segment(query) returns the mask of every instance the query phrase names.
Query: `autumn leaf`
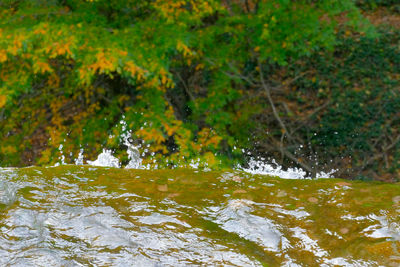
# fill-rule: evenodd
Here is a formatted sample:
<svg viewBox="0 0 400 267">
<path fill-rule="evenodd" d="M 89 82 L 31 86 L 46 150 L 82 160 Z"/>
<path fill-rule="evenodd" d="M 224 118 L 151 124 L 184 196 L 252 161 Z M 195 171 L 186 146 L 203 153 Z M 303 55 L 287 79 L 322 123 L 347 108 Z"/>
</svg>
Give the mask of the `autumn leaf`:
<svg viewBox="0 0 400 267">
<path fill-rule="evenodd" d="M 4 107 L 6 103 L 7 97 L 4 95 L 0 95 L 0 108 Z"/>
</svg>

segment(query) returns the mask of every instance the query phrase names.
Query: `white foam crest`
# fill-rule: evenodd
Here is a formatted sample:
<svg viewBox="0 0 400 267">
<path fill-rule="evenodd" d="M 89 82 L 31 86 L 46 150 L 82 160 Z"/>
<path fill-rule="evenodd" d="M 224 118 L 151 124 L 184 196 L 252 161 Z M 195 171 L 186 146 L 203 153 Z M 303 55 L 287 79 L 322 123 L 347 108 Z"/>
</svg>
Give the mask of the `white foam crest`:
<svg viewBox="0 0 400 267">
<path fill-rule="evenodd" d="M 193 158 L 189 164 L 189 167 L 193 169 L 199 169 L 200 165 L 201 161 L 200 163 L 200 159 L 194 160 Z"/>
<path fill-rule="evenodd" d="M 80 149 L 80 151 L 78 156 L 79 157 L 74 160 L 75 165 L 84 165 L 84 161 L 83 163 L 84 158 L 83 153 L 83 149 Z"/>
<path fill-rule="evenodd" d="M 306 175 L 308 173 L 301 168 L 288 168 L 287 170 L 283 170 L 283 167 L 278 164 L 275 160 L 272 160 L 271 163 L 267 162 L 263 158 L 260 160 L 251 157 L 246 168 L 239 165 L 237 169 L 248 173 L 273 176 L 277 176 L 284 179 L 311 179 L 311 177 Z M 337 170 L 332 170 L 328 172 L 320 172 L 316 174 L 316 178 L 332 178 L 333 173 Z"/>
<path fill-rule="evenodd" d="M 94 161 L 87 161 L 88 165 L 95 166 L 107 167 L 111 167 L 120 168 L 120 163 L 118 159 L 112 155 L 112 154 L 111 150 L 103 149 L 102 153 L 98 155 L 98 158 Z"/>
<path fill-rule="evenodd" d="M 120 143 L 127 146 L 127 152 L 129 161 L 125 168 L 130 169 L 145 169 L 149 166 L 143 166 L 141 156 L 140 158 L 140 153 L 139 149 L 140 147 L 132 145 L 129 140 L 130 140 L 132 135 L 131 131 L 127 129 L 127 124 L 124 115 L 120 123 L 122 129 L 122 133 L 120 137 Z M 87 161 L 87 164 L 93 166 L 112 167 L 121 168 L 121 164 L 117 158 L 113 156 L 111 150 L 103 149 L 102 153 L 98 155 L 98 158 L 94 161 Z M 75 165 L 83 165 L 83 149 L 81 149 L 78 157 L 75 161 Z"/>
<path fill-rule="evenodd" d="M 142 164 L 142 160 L 140 156 L 139 146 L 135 146 L 131 144 L 129 140 L 131 139 L 132 134 L 130 130 L 127 130 L 127 124 L 125 120 L 124 121 L 125 117 L 123 116 L 121 121 L 120 122 L 120 123 L 122 127 L 122 131 L 121 140 L 123 144 L 127 146 L 127 152 L 129 160 L 128 164 L 124 168 L 131 169 L 139 169 L 143 168 Z"/>
<path fill-rule="evenodd" d="M 125 167 L 125 168 L 130 169 L 141 169 L 143 168 L 142 164 L 142 160 L 140 157 L 140 153 L 137 147 L 133 146 L 128 146 L 127 153 L 128 153 L 128 157 L 130 161 L 128 163 Z"/>
<path fill-rule="evenodd" d="M 257 174 L 275 176 L 286 179 L 312 179 L 302 168 L 289 168 L 285 170 L 274 160 L 267 162 L 264 158 L 258 159 L 251 157 L 247 165 L 248 167 L 237 166 L 237 170 L 253 174 Z M 148 151 L 147 147 L 141 150 L 141 146 L 136 146 L 132 144 L 131 145 L 132 133 L 128 128 L 127 122 L 125 120 L 125 116 L 123 116 L 119 123 L 121 127 L 120 144 L 127 146 L 127 152 L 129 161 L 125 168 L 128 169 L 158 169 L 158 165 L 149 164 L 145 165 L 142 164 L 143 160 L 142 159 Z M 113 156 L 111 151 L 103 148 L 103 151 L 95 161 L 87 161 L 87 165 L 109 167 L 116 167 L 120 168 L 121 164 L 117 158 Z M 204 168 L 205 171 L 209 170 L 207 162 L 202 162 L 199 158 L 190 160 L 189 164 L 178 164 L 173 166 L 173 168 L 185 167 L 186 168 L 197 169 Z M 336 172 L 336 170 L 332 170 L 328 172 L 320 172 L 316 174 L 316 178 L 331 178 L 332 174 Z M 76 165 L 83 165 L 83 149 L 81 149 L 77 159 L 74 160 Z M 62 149 L 62 145 L 60 145 L 61 160 L 61 164 L 65 164 Z M 249 151 L 248 155 L 252 155 Z"/>
<path fill-rule="evenodd" d="M 63 151 L 63 144 L 60 144 L 58 149 L 60 152 L 61 157 L 60 158 L 60 162 L 58 162 L 53 166 L 58 166 L 67 164 L 65 162 L 65 157 Z M 65 138 L 64 141 L 65 143 Z"/>
<path fill-rule="evenodd" d="M 333 169 L 327 172 L 324 172 L 322 171 L 316 174 L 316 178 L 318 179 L 323 178 L 334 178 L 334 173 L 335 173 L 339 170 L 335 169 Z"/>
</svg>

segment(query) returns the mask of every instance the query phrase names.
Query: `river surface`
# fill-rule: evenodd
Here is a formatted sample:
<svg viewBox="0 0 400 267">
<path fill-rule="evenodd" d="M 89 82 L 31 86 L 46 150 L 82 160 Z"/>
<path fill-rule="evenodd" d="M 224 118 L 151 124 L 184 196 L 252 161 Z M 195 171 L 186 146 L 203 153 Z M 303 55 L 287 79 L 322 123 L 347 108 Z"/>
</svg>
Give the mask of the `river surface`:
<svg viewBox="0 0 400 267">
<path fill-rule="evenodd" d="M 229 172 L 204 172 L 192 170 L 132 170 L 83 166 L 61 166 L 48 168 L 0 169 L 0 266 L 189 266 L 193 265 L 214 266 L 400 266 L 400 184 L 354 182 L 335 179 L 303 180 L 288 180 L 233 171 Z"/>
</svg>

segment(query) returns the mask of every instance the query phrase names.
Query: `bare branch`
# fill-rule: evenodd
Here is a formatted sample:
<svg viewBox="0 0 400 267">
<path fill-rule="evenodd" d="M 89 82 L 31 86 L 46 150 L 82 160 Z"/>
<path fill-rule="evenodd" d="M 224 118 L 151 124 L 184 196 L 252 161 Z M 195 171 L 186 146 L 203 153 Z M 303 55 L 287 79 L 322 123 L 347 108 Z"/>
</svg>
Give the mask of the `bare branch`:
<svg viewBox="0 0 400 267">
<path fill-rule="evenodd" d="M 184 89 L 188 96 L 189 96 L 190 100 L 194 102 L 195 101 L 195 97 L 193 96 L 185 82 L 178 72 L 176 72 L 176 74 L 178 78 L 181 82 L 183 85 Z"/>
<path fill-rule="evenodd" d="M 281 153 L 282 153 L 288 158 L 300 166 L 305 170 L 309 172 L 314 179 L 316 176 L 316 171 L 309 165 L 301 161 L 294 155 L 284 147 L 281 146 L 280 149 Z M 266 144 L 262 144 L 263 147 L 270 149 L 275 149 L 277 148 Z M 277 146 L 277 141 L 273 139 L 274 146 Z"/>
<path fill-rule="evenodd" d="M 315 109 L 308 115 L 304 118 L 302 118 L 296 122 L 300 122 L 300 125 L 293 130 L 292 133 L 296 132 L 299 129 L 304 126 L 309 119 L 316 114 L 327 107 L 331 104 L 331 102 L 329 99 L 327 102 Z"/>
<path fill-rule="evenodd" d="M 261 83 L 262 83 L 262 86 L 266 92 L 267 97 L 273 111 L 273 113 L 276 119 L 279 123 L 281 127 L 284 131 L 284 135 L 285 133 L 291 140 L 292 138 L 285 125 L 279 115 L 276 108 L 271 96 L 270 91 L 270 89 L 265 82 L 264 76 L 262 70 L 262 66 L 260 61 L 258 58 L 258 65 Z"/>
<path fill-rule="evenodd" d="M 365 162 L 361 168 L 361 170 L 364 170 L 368 165 L 374 161 L 386 156 L 386 152 L 395 147 L 400 141 L 400 135 L 398 135 L 393 142 L 389 145 L 388 145 L 382 149 L 383 151 L 379 154 L 375 155 L 375 156 L 370 158 Z"/>
</svg>

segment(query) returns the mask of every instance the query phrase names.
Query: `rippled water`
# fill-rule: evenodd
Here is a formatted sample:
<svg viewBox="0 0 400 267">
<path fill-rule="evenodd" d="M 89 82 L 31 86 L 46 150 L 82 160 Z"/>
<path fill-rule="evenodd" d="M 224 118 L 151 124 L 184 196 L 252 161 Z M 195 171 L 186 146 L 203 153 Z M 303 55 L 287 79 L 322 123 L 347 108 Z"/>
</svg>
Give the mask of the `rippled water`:
<svg viewBox="0 0 400 267">
<path fill-rule="evenodd" d="M 400 266 L 400 185 L 358 182 L 346 182 L 335 179 L 311 180 L 286 180 L 237 172 L 204 172 L 189 170 L 162 170 L 154 171 L 75 166 L 61 166 L 48 168 L 0 169 L 0 266 L 179 266 L 198 265 L 245 266 Z"/>
</svg>

